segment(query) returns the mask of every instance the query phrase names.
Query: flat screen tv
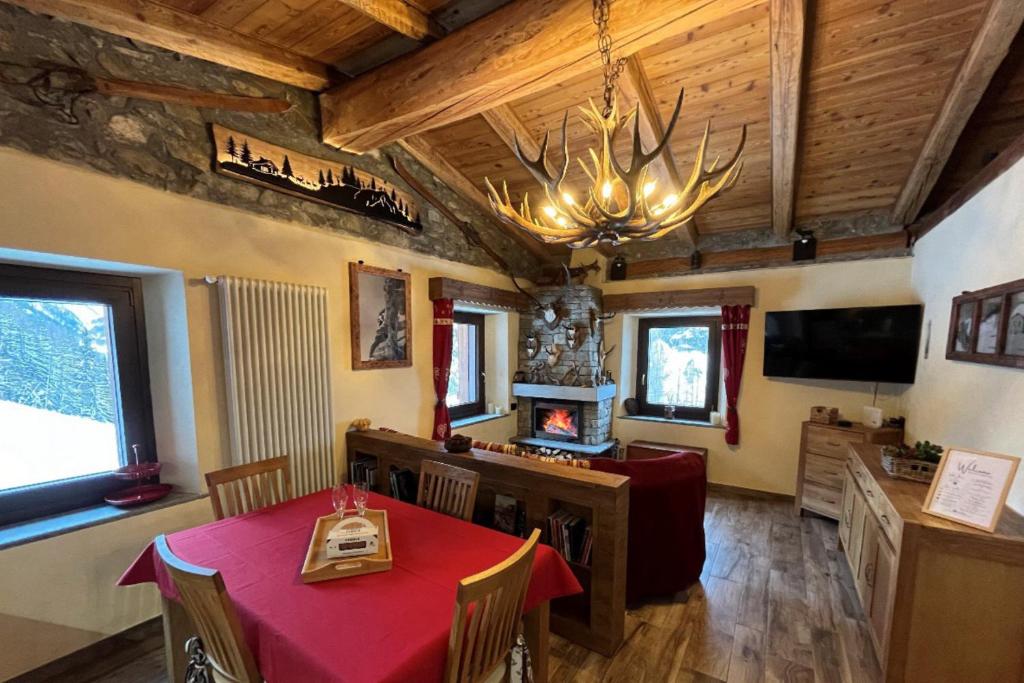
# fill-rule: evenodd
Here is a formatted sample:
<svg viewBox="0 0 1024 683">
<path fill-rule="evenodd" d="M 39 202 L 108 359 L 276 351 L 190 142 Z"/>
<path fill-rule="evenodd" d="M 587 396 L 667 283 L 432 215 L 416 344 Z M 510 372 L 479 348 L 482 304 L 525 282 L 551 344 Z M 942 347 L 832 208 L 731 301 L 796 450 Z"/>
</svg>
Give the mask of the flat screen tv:
<svg viewBox="0 0 1024 683">
<path fill-rule="evenodd" d="M 894 306 L 771 312 L 766 314 L 765 333 L 764 374 L 769 377 L 819 379 L 897 383 L 914 383 L 923 308 L 919 305 Z"/>
</svg>

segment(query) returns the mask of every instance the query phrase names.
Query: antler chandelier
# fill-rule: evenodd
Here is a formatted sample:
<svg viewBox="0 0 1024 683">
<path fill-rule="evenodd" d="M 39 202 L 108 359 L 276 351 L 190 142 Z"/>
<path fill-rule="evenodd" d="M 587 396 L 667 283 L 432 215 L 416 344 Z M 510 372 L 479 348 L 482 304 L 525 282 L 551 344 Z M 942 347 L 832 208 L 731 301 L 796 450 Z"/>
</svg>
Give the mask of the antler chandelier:
<svg viewBox="0 0 1024 683">
<path fill-rule="evenodd" d="M 639 104 L 621 121 L 615 99 L 615 83 L 625 64 L 625 59 L 611 60 L 611 40 L 608 32 L 609 0 L 594 0 L 594 20 L 598 30 L 598 45 L 604 72 L 603 109 L 599 110 L 591 100 L 588 108 L 580 107 L 583 123 L 600 141 L 600 150 L 588 149 L 590 160 L 577 159 L 591 184 L 582 198 L 564 183 L 570 162 L 566 132 L 568 113 L 563 117 L 561 129 L 562 162 L 556 173 L 550 173 L 547 158 L 550 132 L 546 132 L 535 160 L 527 158 L 516 136 L 514 154 L 544 189 L 545 201 L 538 214 L 533 211 L 527 193 L 517 209 L 513 205 L 505 182 L 501 193 L 485 178 L 492 208 L 502 221 L 524 230 L 542 242 L 582 249 L 603 241 L 616 245 L 635 240 L 656 240 L 691 221 L 698 210 L 712 198 L 735 183 L 742 168 L 741 156 L 746 138 L 746 125 L 742 130 L 741 140 L 733 157 L 722 166 L 718 157 L 707 167 L 705 161 L 710 129 L 710 120 L 695 154 L 693 166 L 685 186 L 659 192 L 656 181 L 649 172 L 650 165 L 663 151 L 671 138 L 684 98 L 684 89 L 680 90 L 672 117 L 663 137 L 650 152 L 645 152 L 641 141 Z M 633 120 L 631 159 L 627 168 L 622 165 L 613 151 L 617 136 Z"/>
</svg>

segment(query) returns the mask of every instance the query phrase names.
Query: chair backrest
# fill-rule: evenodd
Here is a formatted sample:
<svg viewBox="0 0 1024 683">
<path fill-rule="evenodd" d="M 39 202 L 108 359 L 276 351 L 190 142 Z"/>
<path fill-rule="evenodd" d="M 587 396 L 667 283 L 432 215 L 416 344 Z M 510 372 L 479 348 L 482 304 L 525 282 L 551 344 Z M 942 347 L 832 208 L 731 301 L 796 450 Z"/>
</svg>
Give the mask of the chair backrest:
<svg viewBox="0 0 1024 683">
<path fill-rule="evenodd" d="M 472 518 L 480 476 L 476 472 L 435 461 L 425 460 L 421 464 L 417 497 L 417 505 L 468 521 Z"/>
<path fill-rule="evenodd" d="M 218 571 L 193 565 L 177 557 L 170 549 L 165 535 L 161 534 L 154 539 L 158 555 L 166 567 L 176 587 L 183 605 L 203 644 L 203 648 L 213 672 L 215 681 L 246 683 L 260 683 L 262 679 L 254 658 L 245 641 L 240 621 Z"/>
<path fill-rule="evenodd" d="M 290 460 L 288 455 L 278 457 L 209 472 L 205 476 L 215 517 L 219 520 L 285 501 L 293 497 L 290 473 Z"/>
<path fill-rule="evenodd" d="M 505 659 L 514 644 L 532 571 L 533 561 L 541 530 L 535 529 L 525 543 L 514 554 L 494 567 L 460 581 L 457 593 L 455 610 L 450 635 L 444 683 L 476 683 L 487 679 Z"/>
</svg>

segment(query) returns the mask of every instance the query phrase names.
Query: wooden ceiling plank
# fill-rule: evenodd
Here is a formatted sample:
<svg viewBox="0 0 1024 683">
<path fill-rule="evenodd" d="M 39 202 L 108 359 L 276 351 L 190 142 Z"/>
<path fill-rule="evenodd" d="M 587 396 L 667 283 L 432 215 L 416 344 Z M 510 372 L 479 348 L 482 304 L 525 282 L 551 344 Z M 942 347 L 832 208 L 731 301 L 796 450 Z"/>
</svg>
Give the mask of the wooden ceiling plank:
<svg viewBox="0 0 1024 683">
<path fill-rule="evenodd" d="M 620 107 L 620 112 L 636 109 L 640 127 L 641 140 L 646 149 L 653 149 L 665 136 L 665 126 L 658 108 L 657 100 L 638 53 L 627 57 L 624 73 L 619 80 L 619 88 L 624 101 Z M 686 186 L 681 178 L 670 145 L 666 145 L 651 166 L 656 180 L 660 182 L 662 190 L 667 187 L 677 190 Z M 696 248 L 698 235 L 695 219 L 689 221 L 679 230 L 674 230 L 673 234 L 691 247 Z"/>
<path fill-rule="evenodd" d="M 322 90 L 332 83 L 332 71 L 327 65 L 270 45 L 194 16 L 148 0 L 11 0 L 11 3 L 31 11 L 54 16 L 208 61 L 307 89 Z"/>
<path fill-rule="evenodd" d="M 930 130 L 923 146 L 894 206 L 892 215 L 894 222 L 904 225 L 910 224 L 916 219 L 936 182 L 966 124 L 1000 64 L 1005 57 L 1014 38 L 1024 22 L 1024 3 L 1019 0 L 991 0 L 969 49 L 963 60 Z"/>
<path fill-rule="evenodd" d="M 455 167 L 428 141 L 422 135 L 413 135 L 398 141 L 399 145 L 429 171 L 453 191 L 483 211 L 484 215 L 489 217 L 493 216 L 493 210 L 487 197 L 474 183 Z M 546 245 L 519 230 L 511 231 L 494 217 L 493 222 L 500 230 L 509 234 L 534 256 L 544 262 L 556 262 L 565 252 L 554 245 Z"/>
<path fill-rule="evenodd" d="M 393 30 L 414 40 L 424 40 L 428 38 L 440 38 L 443 34 L 443 30 L 422 10 L 402 0 L 339 0 L 344 4 L 360 12 Z"/>
<path fill-rule="evenodd" d="M 555 0 L 522 0 L 506 5 L 417 52 L 395 60 L 321 95 L 324 142 L 359 154 L 404 137 L 453 122 L 537 92 L 554 83 L 591 70 L 597 61 L 590 3 Z M 758 0 L 691 0 L 619 0 L 611 17 L 610 34 L 615 36 L 618 53 L 627 55 L 750 5 Z"/>
<path fill-rule="evenodd" d="M 793 227 L 796 187 L 796 162 L 800 115 L 806 13 L 805 0 L 772 0 L 770 8 L 771 38 L 771 161 L 772 195 L 772 230 L 780 237 L 787 238 Z"/>
</svg>

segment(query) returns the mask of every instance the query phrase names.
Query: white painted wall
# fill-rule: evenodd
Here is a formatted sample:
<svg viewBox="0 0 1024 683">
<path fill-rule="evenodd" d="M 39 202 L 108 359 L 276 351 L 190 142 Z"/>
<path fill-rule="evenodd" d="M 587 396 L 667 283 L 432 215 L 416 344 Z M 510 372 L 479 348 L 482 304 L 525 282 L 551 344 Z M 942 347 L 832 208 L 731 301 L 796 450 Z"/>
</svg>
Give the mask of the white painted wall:
<svg viewBox="0 0 1024 683">
<path fill-rule="evenodd" d="M 964 291 L 976 290 L 1024 278 L 1024 161 L 1020 161 L 930 232 L 916 245 L 912 281 L 914 290 L 925 305 L 925 326 L 931 320 L 932 330 L 929 357 L 920 361 L 916 383 L 908 393 L 908 439 L 927 439 L 943 445 L 970 447 L 1024 457 L 1024 370 L 946 360 L 945 352 L 952 298 Z M 1008 502 L 1016 510 L 1024 513 L 1024 468 L 1019 472 Z"/>
<path fill-rule="evenodd" d="M 74 265 L 76 259 L 102 260 L 105 268 L 147 273 L 147 317 L 160 306 L 165 315 L 149 327 L 154 378 L 167 387 L 190 373 L 191 381 L 179 391 L 154 394 L 160 454 L 175 482 L 197 490 L 202 473 L 228 464 L 228 439 L 216 289 L 202 282 L 202 276 L 223 274 L 327 287 L 335 419 L 341 451 L 347 425 L 358 416 L 411 434 L 429 435 L 432 423 L 432 306 L 427 296 L 427 279 L 439 274 L 497 287 L 509 287 L 507 277 L 490 270 L 450 262 L 295 224 L 281 222 L 114 178 L 0 147 L 0 168 L 19 168 L 0 183 L 0 260 L 35 258 L 46 253 L 49 261 Z M 0 653 L 0 680 L 40 665 L 104 635 L 118 632 L 158 613 L 155 588 L 116 589 L 115 582 L 134 556 L 156 535 L 210 520 L 209 503 L 204 500 L 0 551 L 0 631 L 24 618 L 39 620 L 36 637 L 53 643 L 44 653 L 9 652 Z M 352 371 L 350 359 L 348 262 L 357 261 L 412 273 L 413 367 L 399 369 Z M 459 430 L 479 438 L 502 441 L 515 433 L 513 416 Z M 505 322 L 487 336 L 496 348 L 512 348 L 516 325 Z"/>
<path fill-rule="evenodd" d="M 606 326 L 606 344 L 618 346 L 608 360 L 619 386 L 614 408 L 614 434 L 624 444 L 634 440 L 648 440 L 709 448 L 709 480 L 716 483 L 792 495 L 795 491 L 801 422 L 807 420 L 812 405 L 836 406 L 844 416 L 859 422 L 862 406 L 872 404 L 873 383 L 768 379 L 762 373 L 764 323 L 766 311 L 916 303 L 917 299 L 910 286 L 911 258 L 897 258 L 744 271 L 707 275 L 612 282 L 593 282 L 609 294 L 616 293 L 752 285 L 757 289 L 756 302 L 751 314 L 748 348 L 739 402 L 741 437 L 739 446 L 726 446 L 723 430 L 709 427 L 621 419 L 623 400 L 634 395 L 637 317 L 619 315 Z M 905 385 L 882 385 L 879 392 L 879 404 L 888 416 L 902 414 Z"/>
</svg>

